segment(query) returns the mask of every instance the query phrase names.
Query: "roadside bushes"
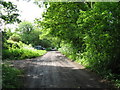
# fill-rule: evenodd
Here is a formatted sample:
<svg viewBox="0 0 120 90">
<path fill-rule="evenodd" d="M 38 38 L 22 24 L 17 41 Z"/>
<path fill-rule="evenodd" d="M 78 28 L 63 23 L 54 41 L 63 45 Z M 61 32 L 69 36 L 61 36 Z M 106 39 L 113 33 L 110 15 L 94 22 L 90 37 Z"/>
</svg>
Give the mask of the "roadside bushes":
<svg viewBox="0 0 120 90">
<path fill-rule="evenodd" d="M 105 71 L 107 72 L 105 73 L 119 73 L 120 71 L 120 59 L 119 61 L 120 55 L 120 28 L 119 30 L 120 22 L 120 4 L 116 2 L 97 2 L 93 3 L 93 2 L 88 3 L 66 2 L 60 2 L 56 3 L 48 3 L 51 5 L 43 15 L 43 21 L 39 22 L 38 21 L 38 25 L 41 25 L 42 29 L 46 36 L 48 35 L 54 37 L 52 38 L 57 37 L 60 42 L 61 47 L 59 50 L 67 56 L 72 59 L 74 59 L 85 66 L 90 68 L 95 71 L 99 73 Z M 65 41 L 65 43 L 61 44 L 62 42 L 60 41 Z M 54 9 L 54 13 L 53 15 L 53 11 Z"/>
<path fill-rule="evenodd" d="M 93 7 L 88 10 L 80 10 L 79 15 L 76 22 L 77 23 L 76 26 L 77 28 L 73 31 L 76 33 L 71 32 L 72 34 L 70 38 L 67 38 L 67 40 L 70 39 L 70 40 L 63 44 L 59 50 L 69 57 L 73 58 L 80 63 L 86 66 L 99 73 L 104 71 L 107 73 L 114 73 L 118 74 L 119 71 L 120 73 L 120 49 L 119 51 L 120 45 L 120 31 L 118 25 L 119 27 L 120 21 L 118 17 L 119 17 L 120 13 L 119 8 L 120 10 L 120 5 L 117 3 L 110 2 L 104 3 L 96 3 L 98 2 L 94 3 Z M 68 33 L 63 32 L 66 33 L 61 37 L 67 36 Z M 84 43 L 79 43 L 82 41 Z M 70 54 L 73 53 L 75 54 Z M 115 10 L 117 11 L 114 11 Z M 61 26 L 62 28 L 62 25 Z"/>
<path fill-rule="evenodd" d="M 112 76 L 119 78 L 115 75 L 120 73 L 120 31 L 118 26 L 120 25 L 120 21 L 118 17 L 120 16 L 120 10 L 119 12 L 120 7 L 119 3 L 108 2 L 106 3 L 98 3 L 96 2 L 93 7 L 88 10 L 84 11 L 81 10 L 79 14 L 79 18 L 77 20 L 77 26 L 76 33 L 73 34 L 73 36 L 77 36 L 77 37 L 73 37 L 73 39 L 71 39 L 71 42 L 80 42 L 79 39 L 80 37 L 83 42 L 84 43 L 80 43 L 83 45 L 79 45 L 79 43 L 72 43 L 71 47 L 67 46 L 68 47 L 65 47 L 65 50 L 60 49 L 63 53 L 69 57 L 73 58 L 78 62 L 83 65 L 93 70 L 102 75 L 110 75 L 110 73 L 114 74 L 116 74 Z M 74 47 L 76 47 L 79 49 L 74 49 Z M 73 51 L 74 55 L 72 53 L 72 57 L 71 54 Z M 67 34 L 68 33 L 64 34 L 67 35 Z M 64 47 L 62 47 L 63 49 L 64 49 Z M 81 52 L 82 50 L 84 52 Z M 75 38 L 77 38 L 78 36 L 78 39 Z M 69 41 L 68 43 L 70 43 Z M 84 49 L 83 47 L 84 45 Z M 78 52 L 79 50 L 80 52 Z M 81 47 L 78 47 L 79 46 Z M 67 53 L 68 52 L 70 53 Z"/>
<path fill-rule="evenodd" d="M 69 58 L 73 60 L 76 60 L 76 52 L 75 48 L 72 47 L 72 44 L 68 43 L 67 44 L 63 43 L 61 44 L 61 48 L 57 49 L 64 54 Z"/>
<path fill-rule="evenodd" d="M 20 35 L 16 34 L 13 34 L 12 37 L 11 35 L 9 39 L 13 41 L 19 42 L 21 38 Z"/>
<path fill-rule="evenodd" d="M 110 79 L 115 82 L 117 87 L 120 87 L 120 83 L 119 85 L 120 80 L 119 76 L 120 70 L 120 30 L 118 26 L 120 25 L 120 19 L 117 17 L 120 17 L 120 10 L 119 12 L 120 7 L 119 3 L 108 2 L 106 3 L 98 3 L 96 2 L 93 7 L 88 10 L 84 11 L 81 10 L 79 14 L 79 18 L 77 20 L 77 26 L 76 33 L 70 33 L 74 34 L 69 38 L 74 37 L 71 39 L 71 42 L 67 42 L 67 44 L 64 44 L 59 50 L 68 57 L 72 59 L 74 59 L 79 63 L 96 72 L 108 79 Z M 82 38 L 81 40 L 85 43 L 80 43 L 83 45 L 79 45 L 80 39 L 78 38 Z M 78 43 L 70 43 L 73 42 L 77 42 L 78 40 Z M 67 34 L 68 33 L 64 34 L 66 36 Z M 74 48 L 77 47 L 77 50 Z M 70 54 L 73 53 L 75 54 Z M 84 49 L 83 47 L 84 45 Z M 84 52 L 81 52 L 82 51 Z"/>
<path fill-rule="evenodd" d="M 40 56 L 46 53 L 46 51 L 44 50 L 37 50 L 33 48 L 32 47 L 31 45 L 27 45 L 21 42 L 16 42 L 9 40 L 7 40 L 8 45 L 7 49 L 3 49 L 3 57 L 1 58 L 6 59 L 12 59 L 10 60 L 16 59 L 14 60 L 20 59 L 31 58 L 35 57 Z M 10 43 L 11 46 L 9 46 Z"/>
<path fill-rule="evenodd" d="M 116 73 L 120 72 L 120 63 L 118 57 L 119 59 L 118 53 L 120 56 L 120 50 L 117 48 L 120 48 L 120 40 L 119 36 L 120 32 L 119 28 L 117 27 L 119 23 L 117 16 L 118 17 L 120 13 L 119 11 L 117 11 L 119 7 L 117 7 L 118 3 L 95 3 L 94 6 L 94 8 L 89 11 L 84 11 L 80 12 L 80 15 L 77 22 L 79 27 L 78 26 L 79 30 L 78 32 L 82 32 L 83 40 L 86 47 L 85 46 L 85 50 L 82 54 L 81 52 L 82 59 L 84 59 L 85 63 L 87 60 L 88 64 L 87 66 L 98 72 L 108 71 L 110 73 Z M 115 12 L 114 13 L 114 9 L 116 9 L 116 12 Z M 116 13 L 116 15 L 114 14 Z"/>
<path fill-rule="evenodd" d="M 60 51 L 68 57 L 74 60 L 88 68 L 98 73 L 102 76 L 113 78 L 115 81 L 119 82 L 120 80 L 119 76 L 120 70 L 120 3 L 114 2 L 88 2 L 90 3 L 84 2 L 55 2 L 49 3 L 50 6 L 48 7 L 46 11 L 43 15 L 43 21 L 39 22 L 38 21 L 38 25 L 41 25 L 43 29 L 41 30 L 48 35 L 52 36 L 52 38 L 57 37 L 60 42 L 59 46 L 62 48 L 57 49 Z M 116 83 L 117 87 L 120 87 L 120 85 Z M 63 44 L 62 41 L 66 41 Z M 54 15 L 53 13 L 54 10 Z"/>
<path fill-rule="evenodd" d="M 19 75 L 22 75 L 22 71 L 16 68 L 10 67 L 9 65 L 5 64 L 3 64 L 2 67 L 2 88 L 20 88 L 22 84 L 21 85 L 22 80 L 21 82 Z"/>
</svg>

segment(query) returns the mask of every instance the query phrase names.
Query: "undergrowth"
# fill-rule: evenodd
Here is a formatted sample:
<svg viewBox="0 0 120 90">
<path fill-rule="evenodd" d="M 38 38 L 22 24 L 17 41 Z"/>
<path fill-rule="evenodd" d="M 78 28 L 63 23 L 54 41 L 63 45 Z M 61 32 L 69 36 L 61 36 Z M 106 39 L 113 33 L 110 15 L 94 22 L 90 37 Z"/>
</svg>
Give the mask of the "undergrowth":
<svg viewBox="0 0 120 90">
<path fill-rule="evenodd" d="M 58 50 L 65 55 L 70 59 L 84 66 L 88 69 L 90 69 L 90 70 L 95 72 L 102 77 L 102 78 L 107 80 L 111 82 L 111 84 L 112 82 L 115 88 L 120 88 L 120 75 L 115 73 L 112 73 L 110 69 L 106 69 L 104 70 L 102 69 L 104 68 L 100 69 L 101 66 L 94 67 L 96 66 L 92 67 L 92 64 L 88 62 L 90 61 L 86 60 L 89 58 L 85 58 L 85 54 L 83 53 L 78 53 L 74 51 L 76 50 L 71 47 L 69 46 L 71 45 L 65 45 L 60 48 Z M 95 61 L 97 60 L 94 60 L 93 64 L 97 63 Z M 73 52 L 75 53 L 70 53 Z"/>
<path fill-rule="evenodd" d="M 22 81 L 19 76 L 20 75 L 22 74 L 22 71 L 16 68 L 12 67 L 8 66 L 10 65 L 3 64 L 2 67 L 2 88 L 20 88 L 22 85 Z"/>
<path fill-rule="evenodd" d="M 3 59 L 16 60 L 20 59 L 33 58 L 39 56 L 40 56 L 46 53 L 46 51 L 44 50 L 37 50 L 33 48 L 32 47 L 31 45 L 27 45 L 21 42 L 15 42 L 8 40 L 7 43 L 8 43 L 7 46 L 8 48 L 3 49 L 2 54 L 3 52 L 3 58 L 2 56 Z"/>
</svg>

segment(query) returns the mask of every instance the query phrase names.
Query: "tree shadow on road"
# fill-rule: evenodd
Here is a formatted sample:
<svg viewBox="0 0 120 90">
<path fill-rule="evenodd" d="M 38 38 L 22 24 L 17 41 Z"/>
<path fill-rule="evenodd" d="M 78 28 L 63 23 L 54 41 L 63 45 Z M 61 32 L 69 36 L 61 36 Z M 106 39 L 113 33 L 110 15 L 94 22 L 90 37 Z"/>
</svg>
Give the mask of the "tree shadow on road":
<svg viewBox="0 0 120 90">
<path fill-rule="evenodd" d="M 102 82 L 102 81 L 98 76 L 93 73 L 88 71 L 85 69 L 80 69 L 72 67 L 65 67 L 61 66 L 57 65 L 59 66 L 50 65 L 46 64 L 47 65 L 42 65 L 38 63 L 32 63 L 34 64 L 29 64 L 28 68 L 25 68 L 25 75 L 23 83 L 24 83 L 24 87 L 31 88 L 110 88 L 112 87 L 107 84 Z"/>
</svg>

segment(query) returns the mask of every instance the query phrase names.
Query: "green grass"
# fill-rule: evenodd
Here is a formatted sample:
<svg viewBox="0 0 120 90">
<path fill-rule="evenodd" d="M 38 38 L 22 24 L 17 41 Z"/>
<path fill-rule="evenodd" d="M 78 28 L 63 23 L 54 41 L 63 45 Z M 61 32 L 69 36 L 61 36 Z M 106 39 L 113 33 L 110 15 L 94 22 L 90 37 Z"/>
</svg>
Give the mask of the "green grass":
<svg viewBox="0 0 120 90">
<path fill-rule="evenodd" d="M 22 85 L 21 81 L 22 82 L 20 79 L 19 75 L 23 74 L 22 73 L 22 71 L 17 69 L 18 68 L 9 67 L 11 66 L 7 65 L 3 64 L 2 67 L 2 88 L 20 88 Z"/>
</svg>

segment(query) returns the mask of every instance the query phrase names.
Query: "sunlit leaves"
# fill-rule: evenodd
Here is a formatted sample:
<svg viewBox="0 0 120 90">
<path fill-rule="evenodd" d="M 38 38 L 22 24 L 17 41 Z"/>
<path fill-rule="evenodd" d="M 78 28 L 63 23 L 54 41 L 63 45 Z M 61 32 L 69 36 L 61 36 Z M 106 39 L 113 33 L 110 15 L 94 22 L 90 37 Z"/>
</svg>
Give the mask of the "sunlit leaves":
<svg viewBox="0 0 120 90">
<path fill-rule="evenodd" d="M 43 32 L 52 36 L 54 36 L 63 40 L 64 44 L 62 41 L 61 47 L 63 48 L 59 49 L 65 54 L 70 57 L 76 59 L 80 59 L 76 61 L 78 61 L 83 64 L 93 69 L 98 72 L 102 72 L 101 68 L 103 68 L 103 70 L 107 70 L 113 72 L 119 72 L 120 70 L 118 67 L 120 62 L 119 60 L 120 50 L 119 51 L 120 45 L 120 38 L 119 40 L 120 33 L 119 26 L 120 20 L 119 21 L 120 10 L 119 12 L 120 7 L 119 3 L 113 2 L 99 2 L 91 3 L 87 2 L 85 3 L 63 2 L 50 2 L 50 6 L 47 10 L 47 12 L 43 14 L 44 19 L 41 23 L 41 24 L 43 28 Z M 117 71 L 114 70 L 117 68 Z"/>
<path fill-rule="evenodd" d="M 22 34 L 27 33 L 29 34 L 33 29 L 34 31 L 34 26 L 32 25 L 33 24 L 27 21 L 23 21 L 25 22 L 21 22 L 19 25 L 19 30 Z"/>
<path fill-rule="evenodd" d="M 3 0 L 0 1 L 1 8 L 0 6 L 1 11 L 0 14 L 0 18 L 3 19 L 6 24 L 11 23 L 18 22 L 19 24 L 20 20 L 19 21 L 18 17 L 19 16 L 17 6 L 11 3 L 12 2 L 7 2 Z"/>
</svg>

